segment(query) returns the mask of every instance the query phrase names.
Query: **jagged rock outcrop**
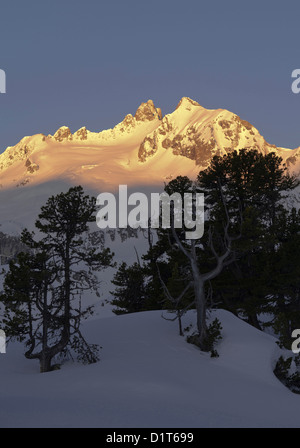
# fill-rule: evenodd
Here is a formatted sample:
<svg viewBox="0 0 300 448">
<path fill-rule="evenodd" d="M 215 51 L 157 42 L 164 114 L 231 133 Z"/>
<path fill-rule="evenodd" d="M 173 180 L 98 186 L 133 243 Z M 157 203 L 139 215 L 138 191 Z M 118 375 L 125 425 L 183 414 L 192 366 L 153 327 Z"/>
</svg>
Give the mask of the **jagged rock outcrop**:
<svg viewBox="0 0 300 448">
<path fill-rule="evenodd" d="M 74 133 L 74 138 L 80 140 L 87 140 L 88 136 L 88 132 L 86 127 L 85 126 L 81 128 Z"/>
<path fill-rule="evenodd" d="M 34 172 L 39 170 L 39 166 L 33 162 L 28 158 L 25 163 L 25 167 L 27 168 L 27 172 L 31 174 L 35 173 Z"/>
<path fill-rule="evenodd" d="M 54 135 L 53 138 L 59 142 L 61 142 L 65 140 L 72 140 L 73 138 L 71 131 L 68 126 L 63 126 L 59 128 Z"/>
<path fill-rule="evenodd" d="M 181 99 L 174 112 L 166 116 L 162 120 L 161 125 L 150 134 L 146 136 L 139 148 L 138 156 L 141 162 L 145 162 L 151 157 L 161 148 L 172 151 L 173 154 L 187 157 L 195 161 L 198 166 L 206 167 L 214 155 L 221 155 L 234 150 L 238 150 L 243 148 L 256 149 L 264 153 L 274 150 L 276 147 L 267 143 L 255 127 L 238 116 L 228 111 L 220 109 L 216 110 L 207 110 L 195 101 L 186 97 Z"/>
<path fill-rule="evenodd" d="M 137 121 L 150 121 L 156 119 L 154 118 L 162 119 L 162 113 L 160 108 L 156 108 L 152 100 L 148 100 L 146 103 L 142 103 L 137 110 L 134 117 Z"/>
<path fill-rule="evenodd" d="M 1 155 L 0 156 L 0 171 L 5 169 L 7 168 L 16 162 L 22 160 L 26 160 L 27 158 L 30 154 L 32 150 L 31 146 L 26 144 L 22 145 L 22 140 L 21 142 L 15 146 L 13 147 L 8 147 L 5 152 Z"/>
</svg>

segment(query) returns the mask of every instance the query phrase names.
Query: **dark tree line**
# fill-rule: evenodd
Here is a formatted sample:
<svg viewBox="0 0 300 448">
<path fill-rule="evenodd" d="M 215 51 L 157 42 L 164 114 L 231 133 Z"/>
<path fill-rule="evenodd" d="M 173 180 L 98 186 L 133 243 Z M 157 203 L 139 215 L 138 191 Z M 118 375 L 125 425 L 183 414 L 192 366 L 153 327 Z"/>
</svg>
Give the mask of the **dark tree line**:
<svg viewBox="0 0 300 448">
<path fill-rule="evenodd" d="M 284 345 L 290 348 L 292 328 L 299 328 L 300 322 L 299 301 L 300 283 L 299 279 L 300 261 L 298 254 L 300 238 L 300 214 L 296 209 L 288 210 L 285 203 L 286 196 L 299 184 L 295 178 L 289 175 L 280 157 L 273 153 L 265 155 L 255 150 L 232 151 L 223 157 L 215 156 L 208 168 L 200 172 L 196 182 L 180 176 L 165 186 L 167 193 L 194 191 L 203 192 L 205 196 L 206 215 L 204 236 L 199 240 L 185 240 L 184 229 L 158 229 L 156 244 L 151 244 L 142 264 L 135 266 L 135 277 L 139 275 L 139 282 L 135 283 L 131 267 L 123 263 L 115 278 L 118 283 L 120 272 L 127 279 L 126 284 L 121 283 L 116 291 L 113 303 L 118 313 L 163 308 L 173 311 L 179 320 L 185 311 L 193 306 L 197 311 L 197 334 L 195 340 L 202 350 L 210 349 L 210 332 L 207 326 L 207 309 L 213 306 L 227 309 L 261 330 L 264 324 L 260 319 L 261 313 L 268 313 L 268 322 L 278 334 Z M 126 295 L 132 282 L 136 285 L 135 294 Z M 133 296 L 138 299 L 133 310 Z"/>
</svg>

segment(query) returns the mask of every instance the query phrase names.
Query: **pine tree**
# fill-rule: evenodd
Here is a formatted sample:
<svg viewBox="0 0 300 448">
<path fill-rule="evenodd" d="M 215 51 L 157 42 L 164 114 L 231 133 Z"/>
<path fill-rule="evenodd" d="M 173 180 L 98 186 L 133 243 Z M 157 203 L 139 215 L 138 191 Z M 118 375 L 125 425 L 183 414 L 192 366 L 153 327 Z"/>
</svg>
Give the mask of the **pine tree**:
<svg viewBox="0 0 300 448">
<path fill-rule="evenodd" d="M 221 227 L 225 218 L 220 194 L 221 190 L 226 201 L 231 222 L 237 226 L 240 219 L 241 227 L 241 238 L 234 243 L 233 248 L 236 254 L 236 258 L 213 283 L 214 293 L 217 300 L 221 300 L 226 307 L 237 314 L 242 312 L 249 323 L 261 329 L 258 319 L 258 313 L 263 310 L 268 290 L 274 276 L 269 267 L 275 254 L 275 249 L 278 243 L 278 220 L 284 210 L 283 200 L 288 191 L 294 189 L 297 184 L 295 177 L 289 175 L 286 168 L 282 163 L 282 159 L 274 153 L 264 155 L 255 150 L 234 151 L 223 157 L 215 156 L 207 169 L 199 173 L 198 182 L 201 191 L 205 192 L 205 201 L 209 209 L 216 228 Z"/>
<path fill-rule="evenodd" d="M 291 349 L 291 345 L 293 341 L 292 334 L 293 330 L 300 328 L 300 261 L 299 257 L 300 241 L 300 211 L 294 208 L 289 212 L 285 210 L 278 219 L 278 243 L 269 264 L 270 278 L 273 280 L 268 283 L 268 298 L 266 310 L 272 318 L 265 326 L 271 326 L 278 337 L 281 345 L 287 349 Z"/>
<path fill-rule="evenodd" d="M 11 265 L 4 282 L 4 292 L 1 299 L 5 305 L 4 329 L 8 335 L 20 340 L 25 340 L 27 350 L 24 355 L 30 359 L 38 359 L 40 363 L 40 372 L 50 371 L 52 359 L 57 355 L 61 355 L 71 349 L 76 351 L 81 361 L 90 363 L 98 360 L 97 346 L 87 343 L 81 331 L 81 320 L 92 312 L 92 306 L 82 310 L 81 295 L 86 290 L 98 291 L 99 281 L 94 272 L 111 265 L 113 256 L 109 249 L 100 250 L 91 244 L 88 225 L 95 220 L 96 202 L 95 198 L 84 195 L 82 186 L 70 188 L 68 192 L 52 196 L 42 208 L 35 225 L 42 236 L 36 240 L 35 234 L 25 230 L 22 235 L 22 241 L 29 249 L 29 253 L 21 253 Z"/>
<path fill-rule="evenodd" d="M 111 300 L 111 304 L 116 307 L 113 311 L 116 314 L 123 314 L 137 312 L 145 309 L 145 302 L 146 298 L 145 291 L 145 275 L 142 267 L 138 263 L 134 263 L 132 266 L 128 266 L 126 262 L 122 262 L 113 279 L 112 282 L 117 288 L 110 293 L 115 297 Z"/>
</svg>

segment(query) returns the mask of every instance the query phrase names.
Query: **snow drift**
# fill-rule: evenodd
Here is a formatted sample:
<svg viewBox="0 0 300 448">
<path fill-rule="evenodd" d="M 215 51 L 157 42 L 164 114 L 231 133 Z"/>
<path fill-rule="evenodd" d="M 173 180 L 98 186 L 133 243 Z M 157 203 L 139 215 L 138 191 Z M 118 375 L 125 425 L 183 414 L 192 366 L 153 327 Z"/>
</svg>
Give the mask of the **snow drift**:
<svg viewBox="0 0 300 448">
<path fill-rule="evenodd" d="M 220 358 L 212 358 L 187 342 L 177 334 L 177 323 L 162 319 L 160 310 L 119 316 L 111 315 L 106 312 L 102 318 L 100 308 L 98 315 L 85 323 L 84 330 L 89 340 L 102 346 L 100 362 L 86 366 L 70 362 L 62 366 L 61 370 L 40 374 L 37 363 L 24 359 L 22 346 L 14 343 L 8 345 L 6 354 L 0 354 L 1 395 L 0 427 L 76 427 L 129 428 L 276 427 L 300 427 L 298 412 L 300 408 L 300 397 L 292 393 L 277 380 L 273 373 L 274 361 L 278 356 L 278 347 L 274 338 L 255 329 L 226 311 L 212 311 L 211 318 L 219 317 L 223 327 L 223 338 L 217 348 Z M 191 311 L 184 317 L 184 325 L 194 323 L 195 313 Z"/>
</svg>

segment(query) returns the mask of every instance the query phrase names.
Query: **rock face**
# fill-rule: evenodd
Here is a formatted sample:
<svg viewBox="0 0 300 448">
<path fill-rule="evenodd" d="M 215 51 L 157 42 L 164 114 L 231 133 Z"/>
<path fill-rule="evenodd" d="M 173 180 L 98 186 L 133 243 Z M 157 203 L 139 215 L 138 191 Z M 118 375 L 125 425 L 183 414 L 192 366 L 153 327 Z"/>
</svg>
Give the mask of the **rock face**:
<svg viewBox="0 0 300 448">
<path fill-rule="evenodd" d="M 75 140 L 76 139 L 83 140 L 87 140 L 87 138 L 88 134 L 87 129 L 86 127 L 84 127 L 80 128 L 74 135 Z"/>
<path fill-rule="evenodd" d="M 176 155 L 181 155 L 189 158 L 195 161 L 198 166 L 206 167 L 214 155 L 222 155 L 234 150 L 238 150 L 244 148 L 251 148 L 256 149 L 264 153 L 274 150 L 276 147 L 267 143 L 254 126 L 232 113 L 228 111 L 220 109 L 216 110 L 207 110 L 194 101 L 189 98 L 182 98 L 173 113 L 165 116 L 162 120 L 161 125 L 150 134 L 146 136 L 140 146 L 138 155 L 141 162 L 145 162 L 148 158 L 153 156 L 160 147 L 173 152 Z"/>
<path fill-rule="evenodd" d="M 292 150 L 292 154 L 287 156 L 285 160 L 286 162 L 286 166 L 288 167 L 289 171 L 299 176 L 300 176 L 300 147 L 293 151 Z"/>
<path fill-rule="evenodd" d="M 36 171 L 38 171 L 39 167 L 38 165 L 34 163 L 29 159 L 27 159 L 25 163 L 25 167 L 27 168 L 27 172 L 31 174 L 32 174 Z"/>
<path fill-rule="evenodd" d="M 151 121 L 157 118 L 161 120 L 162 118 L 162 113 L 160 108 L 156 108 L 152 100 L 148 100 L 146 103 L 142 103 L 137 110 L 135 115 L 134 118 L 138 121 Z"/>
<path fill-rule="evenodd" d="M 71 132 L 69 128 L 67 126 L 63 126 L 59 128 L 54 135 L 53 138 L 59 142 L 61 142 L 65 140 L 72 140 L 73 137 Z"/>
</svg>

